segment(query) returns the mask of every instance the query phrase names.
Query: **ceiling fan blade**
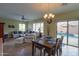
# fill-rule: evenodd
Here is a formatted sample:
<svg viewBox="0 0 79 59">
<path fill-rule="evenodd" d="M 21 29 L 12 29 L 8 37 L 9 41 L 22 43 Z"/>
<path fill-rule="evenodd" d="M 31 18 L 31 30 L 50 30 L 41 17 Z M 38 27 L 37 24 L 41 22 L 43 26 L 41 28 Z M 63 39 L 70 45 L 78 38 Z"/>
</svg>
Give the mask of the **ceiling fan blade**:
<svg viewBox="0 0 79 59">
<path fill-rule="evenodd" d="M 27 20 L 26 19 L 24 16 L 24 14 L 21 19 L 23 20 Z"/>
<path fill-rule="evenodd" d="M 22 19 L 24 19 L 24 16 L 22 16 Z"/>
</svg>

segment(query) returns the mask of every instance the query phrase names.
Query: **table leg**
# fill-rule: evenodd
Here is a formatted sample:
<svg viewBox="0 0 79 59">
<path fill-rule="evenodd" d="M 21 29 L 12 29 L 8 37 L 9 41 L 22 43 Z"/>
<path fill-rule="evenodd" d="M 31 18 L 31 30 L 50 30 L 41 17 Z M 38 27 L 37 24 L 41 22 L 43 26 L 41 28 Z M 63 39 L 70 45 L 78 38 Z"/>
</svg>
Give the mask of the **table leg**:
<svg viewBox="0 0 79 59">
<path fill-rule="evenodd" d="M 32 56 L 34 56 L 34 43 L 32 41 Z"/>
<path fill-rule="evenodd" d="M 48 57 L 49 56 L 51 56 L 51 49 L 49 49 Z"/>
</svg>

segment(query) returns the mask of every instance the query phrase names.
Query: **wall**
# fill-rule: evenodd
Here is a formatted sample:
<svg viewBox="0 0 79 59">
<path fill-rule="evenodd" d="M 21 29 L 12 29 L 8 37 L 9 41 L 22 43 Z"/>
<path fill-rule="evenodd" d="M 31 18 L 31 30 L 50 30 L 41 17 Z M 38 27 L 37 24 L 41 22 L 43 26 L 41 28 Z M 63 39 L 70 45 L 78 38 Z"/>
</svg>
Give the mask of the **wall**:
<svg viewBox="0 0 79 59">
<path fill-rule="evenodd" d="M 70 20 L 75 19 L 79 19 L 79 10 L 75 10 L 77 11 L 72 11 L 60 14 L 56 16 L 56 19 L 60 20 L 58 19 L 64 20 L 68 20 L 66 19 Z"/>
<path fill-rule="evenodd" d="M 40 19 L 37 20 L 29 21 L 28 22 L 28 29 L 34 30 L 33 29 L 33 25 L 32 27 L 33 23 L 35 23 L 44 22 Z"/>
<path fill-rule="evenodd" d="M 49 26 L 51 30 L 50 31 L 50 35 L 54 37 L 56 37 L 56 33 L 57 29 L 56 23 L 59 21 L 72 20 L 79 20 L 79 11 L 77 10 L 78 11 L 73 11 L 61 14 L 55 16 L 55 19 L 54 17 L 53 21 Z M 45 33 L 48 33 L 46 31 L 46 27 L 47 23 L 45 21 Z"/>
<path fill-rule="evenodd" d="M 56 37 L 56 33 L 57 29 L 56 22 L 60 21 L 71 20 L 75 20 L 79 19 L 79 11 L 77 10 L 75 11 L 71 11 L 64 13 L 56 15 L 55 18 L 54 18 L 52 23 L 48 25 L 47 22 L 42 19 L 35 20 L 33 21 L 29 21 L 28 24 L 28 28 L 32 28 L 32 24 L 35 22 L 42 22 L 40 21 L 44 22 L 44 33 L 46 36 L 47 32 L 47 26 L 49 26 L 50 30 L 50 36 L 55 37 Z"/>
<path fill-rule="evenodd" d="M 49 28 L 49 35 L 53 37 L 56 37 L 56 23 L 54 21 L 51 24 L 47 24 L 47 22 L 46 21 L 44 21 L 44 34 L 47 35 L 47 27 Z M 49 26 L 49 27 L 48 27 Z"/>
<path fill-rule="evenodd" d="M 19 29 L 18 24 L 21 23 L 25 23 L 26 25 L 26 30 L 28 28 L 32 28 L 32 24 L 35 22 L 44 22 L 44 29 L 44 34 L 47 34 L 47 26 L 49 26 L 50 30 L 50 35 L 54 37 L 56 37 L 56 23 L 57 21 L 66 20 L 72 20 L 79 19 L 79 11 L 70 11 L 72 12 L 68 12 L 60 14 L 55 16 L 55 18 L 54 18 L 52 23 L 48 25 L 46 22 L 47 21 L 43 21 L 43 19 L 33 20 L 35 21 L 23 22 L 15 20 L 4 19 L 0 19 L 0 23 L 1 21 L 5 23 L 4 30 L 6 32 L 10 32 L 16 30 L 18 30 Z M 13 29 L 8 28 L 9 23 L 10 24 L 13 24 L 17 27 Z"/>
<path fill-rule="evenodd" d="M 33 29 L 32 26 L 33 23 L 44 22 L 44 34 L 47 35 L 47 26 L 49 26 L 50 31 L 50 35 L 54 37 L 56 36 L 56 31 L 55 33 L 56 27 L 55 25 L 57 24 L 54 22 L 50 24 L 47 24 L 46 20 L 45 22 L 44 19 L 39 19 L 37 20 L 29 21 L 28 23 L 28 27 L 29 29 Z"/>
<path fill-rule="evenodd" d="M 5 33 L 9 33 L 13 31 L 18 31 L 19 29 L 19 23 L 23 23 L 26 24 L 26 30 L 28 25 L 27 26 L 27 22 L 24 22 L 16 20 L 9 19 L 5 18 L 7 19 L 3 18 L 0 18 L 0 22 L 6 23 L 4 25 L 4 31 Z M 8 25 L 14 25 L 16 27 L 14 28 L 8 28 Z"/>
</svg>

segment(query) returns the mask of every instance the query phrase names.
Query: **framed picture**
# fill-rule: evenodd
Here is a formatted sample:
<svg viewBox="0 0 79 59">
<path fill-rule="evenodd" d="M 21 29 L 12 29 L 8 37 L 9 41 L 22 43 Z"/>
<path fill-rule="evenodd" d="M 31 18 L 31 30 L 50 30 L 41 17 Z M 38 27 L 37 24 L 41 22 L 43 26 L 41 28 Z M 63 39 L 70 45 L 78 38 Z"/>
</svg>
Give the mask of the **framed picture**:
<svg viewBox="0 0 79 59">
<path fill-rule="evenodd" d="M 15 28 L 15 26 L 13 25 L 8 25 L 8 28 Z"/>
</svg>

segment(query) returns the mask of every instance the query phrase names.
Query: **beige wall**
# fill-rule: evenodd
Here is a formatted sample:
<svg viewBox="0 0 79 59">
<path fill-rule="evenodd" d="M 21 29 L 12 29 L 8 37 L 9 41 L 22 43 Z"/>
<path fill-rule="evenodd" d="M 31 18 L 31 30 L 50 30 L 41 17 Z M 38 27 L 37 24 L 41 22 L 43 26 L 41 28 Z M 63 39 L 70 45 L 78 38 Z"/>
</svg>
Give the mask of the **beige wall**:
<svg viewBox="0 0 79 59">
<path fill-rule="evenodd" d="M 33 23 L 36 22 L 40 22 L 40 21 L 44 22 L 44 34 L 47 34 L 47 26 L 49 26 L 50 32 L 50 36 L 55 37 L 56 37 L 56 33 L 57 29 L 56 22 L 59 21 L 71 20 L 75 20 L 79 19 L 79 11 L 70 11 L 72 12 L 67 12 L 62 14 L 56 15 L 55 18 L 54 18 L 52 23 L 48 25 L 47 22 L 42 19 L 38 20 L 36 20 L 28 22 L 28 25 Z M 32 25 L 28 26 L 32 28 Z"/>
<path fill-rule="evenodd" d="M 49 26 L 50 31 L 50 35 L 54 37 L 56 36 L 56 31 L 55 33 L 56 27 L 55 25 L 57 24 L 54 22 L 50 24 L 47 24 L 46 20 L 45 22 L 44 19 L 38 19 L 40 20 L 29 21 L 28 24 L 28 28 L 34 29 L 32 27 L 32 25 L 33 23 L 44 22 L 44 33 L 46 36 L 47 32 L 47 26 Z"/>
<path fill-rule="evenodd" d="M 8 33 L 14 31 L 18 31 L 19 29 L 19 23 L 23 23 L 26 24 L 26 30 L 28 25 L 27 24 L 29 23 L 20 21 L 10 19 L 0 18 L 0 22 L 6 23 L 4 25 L 4 32 Z M 8 28 L 8 25 L 14 25 L 16 27 L 14 28 Z"/>
<path fill-rule="evenodd" d="M 52 23 L 48 25 L 46 22 L 46 21 L 43 20 L 43 19 L 38 19 L 39 20 L 29 21 L 29 22 L 21 22 L 21 21 L 16 21 L 16 20 L 9 20 L 9 19 L 7 20 L 7 19 L 0 19 L 0 21 L 1 21 L 5 23 L 4 30 L 5 30 L 5 32 L 10 32 L 10 31 L 18 30 L 20 28 L 18 27 L 19 23 L 25 23 L 26 24 L 26 28 L 29 28 L 29 27 L 32 28 L 32 25 L 34 22 L 44 22 L 44 34 L 47 34 L 47 26 L 49 26 L 50 29 L 50 34 L 51 36 L 56 37 L 56 21 L 62 21 L 62 20 L 75 20 L 75 19 L 79 19 L 79 11 L 71 11 L 71 12 L 66 12 L 67 13 L 60 14 L 55 16 L 55 18 L 54 18 Z M 8 26 L 9 24 L 14 24 L 17 27 L 13 29 L 8 28 Z M 8 21 L 9 20 L 9 21 Z"/>
<path fill-rule="evenodd" d="M 57 15 L 56 14 L 55 20 L 54 18 L 52 24 L 49 25 L 49 26 L 51 30 L 50 31 L 50 35 L 54 37 L 56 37 L 56 33 L 57 29 L 56 22 L 60 21 L 71 20 L 78 20 L 79 18 L 79 11 L 74 11 L 65 13 Z M 47 24 L 46 22 L 45 24 Z M 45 28 L 46 28 L 46 27 L 45 26 Z M 46 33 L 46 30 L 45 31 Z"/>
<path fill-rule="evenodd" d="M 28 29 L 33 29 L 33 25 L 32 27 L 33 23 L 36 23 L 43 22 L 43 20 L 39 19 L 38 20 L 28 21 Z"/>
<path fill-rule="evenodd" d="M 72 19 L 79 19 L 79 10 L 75 10 L 77 11 L 73 11 L 60 14 L 56 16 L 56 19 L 61 19 L 59 20 L 63 19 L 62 20 L 66 19 L 64 20 L 69 19 L 69 20 Z"/>
<path fill-rule="evenodd" d="M 50 32 L 49 33 L 50 36 L 55 37 L 56 37 L 56 23 L 54 22 L 50 23 L 52 24 L 47 24 L 46 20 L 45 22 L 44 20 L 44 34 L 47 34 L 47 26 L 50 26 L 48 27 Z"/>
</svg>

